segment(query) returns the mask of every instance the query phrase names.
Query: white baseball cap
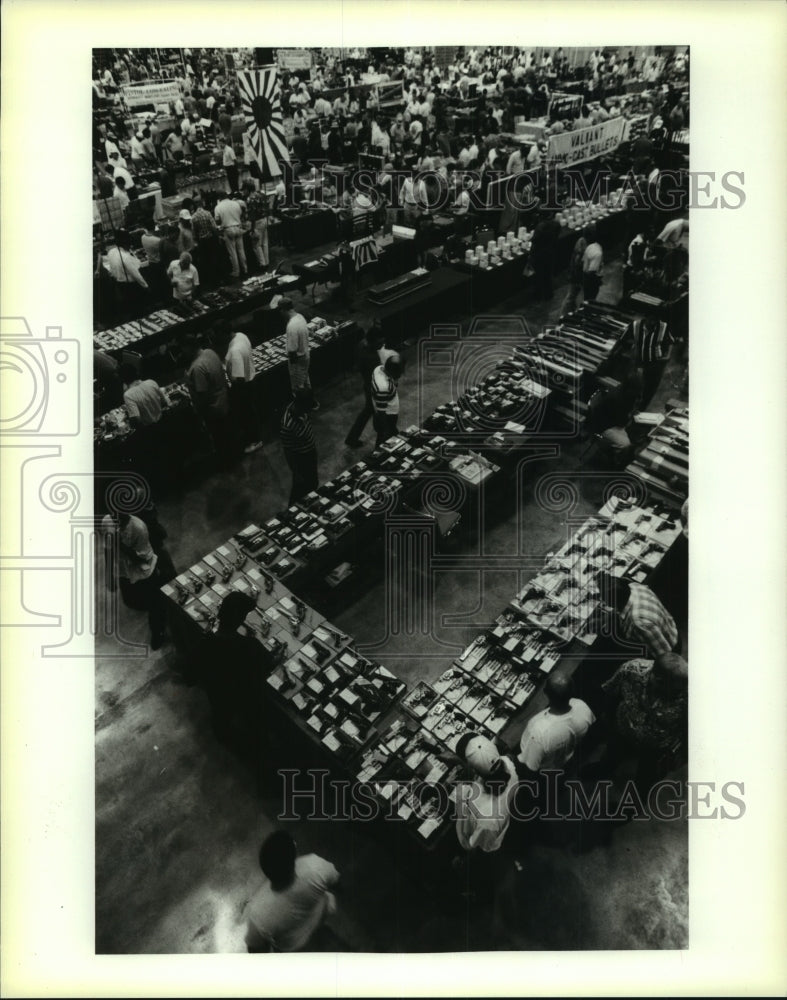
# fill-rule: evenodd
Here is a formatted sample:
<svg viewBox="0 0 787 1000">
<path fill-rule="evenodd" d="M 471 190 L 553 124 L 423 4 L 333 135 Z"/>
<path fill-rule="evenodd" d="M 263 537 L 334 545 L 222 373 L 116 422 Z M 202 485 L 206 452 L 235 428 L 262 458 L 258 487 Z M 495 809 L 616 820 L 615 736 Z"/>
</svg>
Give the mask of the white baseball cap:
<svg viewBox="0 0 787 1000">
<path fill-rule="evenodd" d="M 494 765 L 498 761 L 500 756 L 494 744 L 486 736 L 478 735 L 468 742 L 464 752 L 466 761 L 479 775 L 486 776 L 490 774 Z"/>
</svg>

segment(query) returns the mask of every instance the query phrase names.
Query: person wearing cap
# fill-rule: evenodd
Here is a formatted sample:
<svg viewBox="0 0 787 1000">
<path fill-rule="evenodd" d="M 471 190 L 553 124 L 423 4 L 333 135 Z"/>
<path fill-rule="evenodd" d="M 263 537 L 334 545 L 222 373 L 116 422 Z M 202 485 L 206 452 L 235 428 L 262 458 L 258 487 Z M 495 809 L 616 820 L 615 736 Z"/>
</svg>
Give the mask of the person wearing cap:
<svg viewBox="0 0 787 1000">
<path fill-rule="evenodd" d="M 280 435 L 285 458 L 292 473 L 292 482 L 289 500 L 290 505 L 318 487 L 318 460 L 313 430 L 309 414 L 315 410 L 314 396 L 310 387 L 301 387 L 294 390 L 293 398 L 283 412 L 280 427 Z"/>
<path fill-rule="evenodd" d="M 107 162 L 117 167 L 127 168 L 127 161 L 120 151 L 113 135 L 105 140 L 105 147 Z"/>
<path fill-rule="evenodd" d="M 180 253 L 191 252 L 195 245 L 192 226 L 192 215 L 188 208 L 184 208 L 179 211 L 178 226 L 178 233 L 177 246 Z"/>
<path fill-rule="evenodd" d="M 287 354 L 291 388 L 293 392 L 301 388 L 312 388 L 309 376 L 310 356 L 310 348 L 308 326 L 305 317 L 294 309 L 292 300 L 286 296 L 282 296 L 277 307 L 285 322 L 285 342 Z"/>
<path fill-rule="evenodd" d="M 602 687 L 606 700 L 606 708 L 609 726 L 605 753 L 599 768 L 602 773 L 631 757 L 637 758 L 637 769 L 634 779 L 640 792 L 647 793 L 651 786 L 668 768 L 672 755 L 687 738 L 688 706 L 688 663 L 676 653 L 662 653 L 653 660 L 635 659 L 624 663 Z"/>
<path fill-rule="evenodd" d="M 530 718 L 521 736 L 518 762 L 529 772 L 533 774 L 548 770 L 565 769 L 576 753 L 580 743 L 590 727 L 596 720 L 593 713 L 585 702 L 572 696 L 573 687 L 571 678 L 561 673 L 552 672 L 547 678 L 544 691 L 548 699 L 548 707 Z"/>
<path fill-rule="evenodd" d="M 510 806 L 518 781 L 515 763 L 507 756 L 501 756 L 495 744 L 485 736 L 475 733 L 467 733 L 457 742 L 456 753 L 473 776 L 470 780 L 457 783 L 456 805 L 457 817 L 456 829 L 458 841 L 465 851 L 489 854 L 500 849 L 510 824 Z"/>
<path fill-rule="evenodd" d="M 403 372 L 403 364 L 399 354 L 391 354 L 385 361 L 374 369 L 371 380 L 371 391 L 374 427 L 377 433 L 376 447 L 380 446 L 383 442 L 397 433 L 399 409 L 398 382 Z"/>
</svg>

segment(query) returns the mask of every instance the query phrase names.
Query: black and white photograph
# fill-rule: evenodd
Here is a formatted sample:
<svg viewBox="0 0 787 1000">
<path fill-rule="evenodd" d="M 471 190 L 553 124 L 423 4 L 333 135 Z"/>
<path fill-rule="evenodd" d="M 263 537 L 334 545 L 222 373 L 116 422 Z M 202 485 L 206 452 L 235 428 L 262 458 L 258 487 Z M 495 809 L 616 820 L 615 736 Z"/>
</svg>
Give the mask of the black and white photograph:
<svg viewBox="0 0 787 1000">
<path fill-rule="evenodd" d="M 436 4 L 419 34 L 415 5 L 327 6 L 351 31 L 306 24 L 312 4 L 247 4 L 248 19 L 201 4 L 165 5 L 166 29 L 157 34 L 155 4 L 125 30 L 84 30 L 66 83 L 74 101 L 66 146 L 37 145 L 52 171 L 60 149 L 76 168 L 52 184 L 37 222 L 51 239 L 74 220 L 58 263 L 79 307 L 45 309 L 44 269 L 19 297 L 4 283 L 2 331 L 4 512 L 3 639 L 30 643 L 30 688 L 5 672 L 4 721 L 22 724 L 21 704 L 37 689 L 79 734 L 79 750 L 54 739 L 32 767 L 5 780 L 4 809 L 62 768 L 50 822 L 71 799 L 70 846 L 36 875 L 81 864 L 86 958 L 110 963 L 164 956 L 184 995 L 286 995 L 300 987 L 267 981 L 266 968 L 331 969 L 319 995 L 357 990 L 352 962 L 433 960 L 428 981 L 378 979 L 369 995 L 453 992 L 438 970 L 457 959 L 513 963 L 510 982 L 485 988 L 483 963 L 466 991 L 547 992 L 553 963 L 619 956 L 593 990 L 689 990 L 679 964 L 709 946 L 704 921 L 726 874 L 710 862 L 721 843 L 739 860 L 752 812 L 773 808 L 773 834 L 785 813 L 756 774 L 714 743 L 741 738 L 736 698 L 753 751 L 785 741 L 755 719 L 758 699 L 784 704 L 782 674 L 757 692 L 740 620 L 759 589 L 780 593 L 783 546 L 757 558 L 728 522 L 759 519 L 741 498 L 762 495 L 761 533 L 781 493 L 758 483 L 749 405 L 784 407 L 755 373 L 772 377 L 785 353 L 746 296 L 774 309 L 772 261 L 734 235 L 747 211 L 763 212 L 751 145 L 766 156 L 765 120 L 728 147 L 704 128 L 712 60 L 698 23 L 673 7 L 659 30 L 627 5 L 587 4 L 605 17 L 584 31 L 575 4 Z M 234 957 L 244 979 L 191 987 L 174 971 L 198 956 Z M 765 876 L 769 838 L 758 832 L 748 855 L 771 911 L 784 870 Z M 5 175 L 3 225 L 25 168 L 16 156 Z M 670 986 L 636 980 L 640 960 L 665 964 Z M 773 5 L 758 3 L 750 32 L 761 40 Z M 59 78 L 54 71 L 24 103 L 30 113 Z M 694 992 L 725 988 L 701 965 Z M 148 995 L 121 975 L 108 995 Z M 740 94 L 712 96 L 740 121 Z M 29 920 L 17 923 L 11 945 L 26 952 Z M 52 973 L 43 995 L 79 988 Z M 14 739 L 47 741 L 45 719 Z M 769 211 L 772 227 L 784 234 L 784 198 Z M 779 992 L 776 957 L 759 988 Z M 745 871 L 730 874 L 730 892 L 744 892 Z M 14 976 L 9 996 L 34 995 Z M 563 995 L 590 987 L 566 979 Z"/>
<path fill-rule="evenodd" d="M 688 616 L 690 54 L 689 47 L 632 45 L 599 48 L 488 46 L 321 49 L 96 49 L 93 53 L 95 498 L 103 528 L 97 597 L 107 653 L 96 661 L 96 950 L 104 952 L 343 951 L 684 948 L 688 945 L 687 815 Z"/>
</svg>

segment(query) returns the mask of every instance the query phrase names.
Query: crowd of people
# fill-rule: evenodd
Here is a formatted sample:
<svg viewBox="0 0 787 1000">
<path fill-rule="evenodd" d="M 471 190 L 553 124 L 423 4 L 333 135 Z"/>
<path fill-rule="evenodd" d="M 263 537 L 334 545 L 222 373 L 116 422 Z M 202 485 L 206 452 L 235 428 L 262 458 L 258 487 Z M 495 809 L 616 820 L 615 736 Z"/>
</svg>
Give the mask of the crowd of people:
<svg viewBox="0 0 787 1000">
<path fill-rule="evenodd" d="M 264 184 L 239 125 L 239 94 L 231 73 L 213 50 L 182 50 L 181 97 L 172 108 L 179 126 L 163 135 L 152 121 L 123 141 L 104 124 L 97 126 L 95 183 L 97 196 L 115 199 L 127 214 L 141 176 L 209 149 L 227 178 L 228 192 L 191 194 L 169 226 L 146 222 L 139 240 L 148 264 L 142 269 L 123 219 L 95 268 L 109 271 L 123 310 L 137 314 L 164 296 L 185 312 L 202 290 L 271 267 L 269 229 L 294 182 L 307 186 L 309 199 L 337 211 L 340 238 L 347 239 L 359 214 L 374 213 L 376 222 L 400 221 L 422 231 L 440 187 L 447 188 L 457 238 L 473 233 L 473 196 L 497 171 L 509 176 L 539 168 L 545 147 L 534 142 L 505 144 L 499 133 L 513 130 L 514 120 L 545 114 L 553 90 L 571 78 L 580 84 L 580 100 L 570 118 L 547 122 L 550 131 L 599 123 L 621 110 L 608 99 L 622 93 L 627 82 L 686 78 L 688 57 L 661 58 L 596 50 L 578 67 L 562 49 L 537 54 L 516 49 L 505 55 L 490 49 L 463 52 L 449 66 L 438 66 L 434 55 L 390 50 L 366 58 L 320 55 L 310 76 L 283 74 L 281 101 L 291 125 L 292 172 L 274 184 Z M 582 782 L 612 778 L 626 762 L 635 764 L 634 789 L 643 801 L 686 740 L 687 669 L 677 622 L 654 592 L 644 585 L 605 576 L 598 581 L 621 641 L 640 647 L 644 655 L 627 661 L 590 692 L 578 697 L 569 675 L 555 671 L 545 681 L 546 707 L 528 719 L 516 753 L 474 731 L 460 738 L 454 758 L 464 770 L 456 801 L 456 867 L 466 872 L 473 895 L 485 895 L 501 858 L 522 857 L 544 827 L 522 820 L 534 806 L 545 811 L 549 773 L 557 770 Z M 253 383 L 252 345 L 247 333 L 225 322 L 178 345 L 191 401 L 221 465 L 260 450 L 265 432 Z M 299 856 L 293 839 L 279 830 L 264 841 L 258 858 L 265 880 L 248 908 L 248 950 L 303 950 L 334 908 L 339 874 L 333 864 L 313 854 Z M 223 600 L 201 678 L 211 704 L 215 733 L 259 763 L 274 756 L 260 724 L 266 700 L 258 644 L 239 630 L 253 609 L 252 599 L 233 593 Z M 161 586 L 176 574 L 153 508 L 147 515 L 108 515 L 104 520 L 107 585 L 119 588 L 128 606 L 148 613 L 153 649 L 167 640 Z M 584 430 L 605 440 L 620 466 L 631 456 L 630 420 L 656 395 L 673 340 L 684 341 L 687 329 L 645 317 L 634 324 L 632 357 L 617 386 L 590 397 Z M 277 418 L 282 451 L 291 475 L 290 505 L 318 487 L 320 479 L 313 416 L 320 409 L 311 380 L 309 323 L 290 297 L 280 296 L 275 307 L 284 329 L 290 399 Z M 373 321 L 355 348 L 361 407 L 343 442 L 358 449 L 371 419 L 377 448 L 397 432 L 404 360 Z M 96 351 L 96 372 L 102 400 L 122 400 L 139 441 L 138 457 L 154 486 L 166 474 L 168 463 L 155 432 L 170 402 L 157 381 Z M 628 292 L 658 263 L 679 296 L 688 293 L 682 244 L 688 222 L 652 217 L 626 246 Z M 605 248 L 593 225 L 576 238 L 570 261 L 563 315 L 597 296 L 604 277 Z M 688 123 L 688 100 L 670 89 L 651 111 L 651 131 L 629 154 L 639 175 L 654 184 L 664 137 Z M 131 52 L 97 57 L 94 84 L 97 108 L 111 111 L 124 86 L 154 76 L 162 58 Z M 536 298 L 552 299 L 559 223 L 548 215 L 534 218 L 531 263 Z M 372 189 L 335 181 L 309 161 L 350 162 L 367 153 L 376 157 Z M 362 87 L 364 75 L 404 85 L 402 101 L 392 109 L 379 108 L 373 91 Z M 454 121 L 457 106 L 467 106 L 470 129 Z M 579 843 L 591 843 L 587 827 L 580 826 Z M 408 174 L 394 194 L 393 174 Z M 240 160 L 250 175 L 241 181 Z"/>
</svg>

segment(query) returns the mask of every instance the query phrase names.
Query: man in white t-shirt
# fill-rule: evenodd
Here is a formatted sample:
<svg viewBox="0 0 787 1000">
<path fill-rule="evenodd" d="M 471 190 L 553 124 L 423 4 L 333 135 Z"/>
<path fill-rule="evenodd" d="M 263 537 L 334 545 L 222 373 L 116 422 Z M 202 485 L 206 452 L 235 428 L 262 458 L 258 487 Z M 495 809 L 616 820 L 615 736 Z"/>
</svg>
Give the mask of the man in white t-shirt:
<svg viewBox="0 0 787 1000">
<path fill-rule="evenodd" d="M 547 678 L 545 690 L 550 705 L 529 720 L 522 734 L 518 759 L 530 772 L 536 773 L 551 769 L 564 769 L 574 756 L 579 744 L 595 720 L 594 714 L 583 700 L 571 697 L 572 683 L 570 678 L 564 674 L 551 673 Z"/>
<path fill-rule="evenodd" d="M 232 278 L 236 279 L 247 274 L 248 270 L 243 241 L 243 226 L 246 206 L 243 201 L 226 195 L 217 204 L 214 213 L 215 220 L 222 234 L 230 261 Z"/>
<path fill-rule="evenodd" d="M 111 153 L 109 159 L 109 163 L 113 168 L 113 176 L 116 180 L 120 176 L 125 180 L 126 190 L 130 190 L 135 186 L 133 178 L 129 171 L 126 168 L 126 162 L 120 158 L 118 153 Z"/>
<path fill-rule="evenodd" d="M 172 260 L 167 269 L 167 274 L 173 289 L 173 298 L 180 302 L 189 302 L 193 299 L 195 291 L 199 286 L 199 275 L 197 269 L 193 266 L 191 254 L 184 251 L 178 260 Z"/>
<path fill-rule="evenodd" d="M 485 736 L 475 733 L 468 733 L 461 737 L 457 745 L 457 755 L 474 775 L 473 780 L 458 782 L 456 788 L 456 824 L 457 838 L 464 850 L 491 853 L 500 849 L 510 824 L 510 808 L 518 780 L 514 763 L 509 757 L 500 755 L 495 745 Z"/>
<path fill-rule="evenodd" d="M 304 316 L 294 310 L 292 300 L 284 295 L 279 301 L 278 308 L 285 320 L 285 337 L 291 386 L 293 393 L 300 388 L 312 388 L 309 376 L 310 350 L 308 326 Z"/>
<path fill-rule="evenodd" d="M 304 950 L 313 934 L 326 918 L 336 911 L 336 901 L 331 889 L 339 880 L 339 873 L 333 864 L 314 854 L 298 857 L 295 843 L 291 836 L 283 831 L 275 831 L 263 843 L 259 856 L 260 866 L 266 878 L 264 885 L 252 898 L 248 904 L 246 942 L 249 953 L 269 951 L 292 952 Z"/>
<path fill-rule="evenodd" d="M 256 408 L 253 382 L 254 372 L 251 343 L 247 335 L 241 331 L 231 332 L 228 324 L 224 321 L 217 332 L 220 342 L 226 345 L 224 357 L 224 366 L 230 382 L 230 406 L 238 422 L 245 441 L 245 453 L 252 453 L 262 448 L 259 417 Z"/>
</svg>

